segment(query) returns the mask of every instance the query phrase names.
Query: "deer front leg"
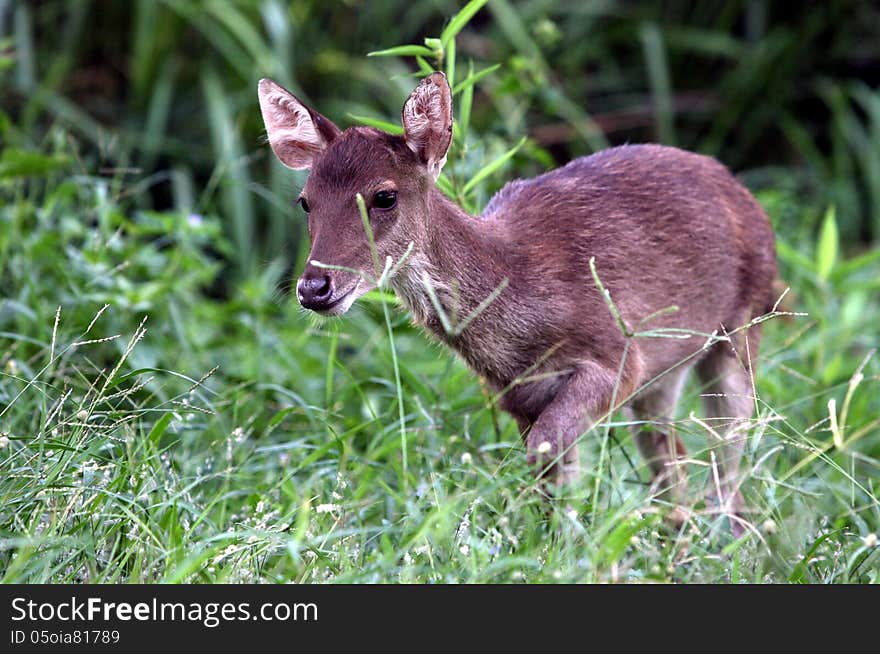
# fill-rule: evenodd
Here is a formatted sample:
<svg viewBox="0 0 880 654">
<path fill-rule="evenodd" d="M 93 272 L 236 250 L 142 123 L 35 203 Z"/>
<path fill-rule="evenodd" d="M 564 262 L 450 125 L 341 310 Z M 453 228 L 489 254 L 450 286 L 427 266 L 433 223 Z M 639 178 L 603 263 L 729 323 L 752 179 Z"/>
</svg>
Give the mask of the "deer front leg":
<svg viewBox="0 0 880 654">
<path fill-rule="evenodd" d="M 539 478 L 561 485 L 576 481 L 579 476 L 577 440 L 595 418 L 605 412 L 610 405 L 614 389 L 615 374 L 596 363 L 587 363 L 579 366 L 558 390 L 550 403 L 545 407 L 531 427 L 526 436 L 527 459 Z"/>
</svg>

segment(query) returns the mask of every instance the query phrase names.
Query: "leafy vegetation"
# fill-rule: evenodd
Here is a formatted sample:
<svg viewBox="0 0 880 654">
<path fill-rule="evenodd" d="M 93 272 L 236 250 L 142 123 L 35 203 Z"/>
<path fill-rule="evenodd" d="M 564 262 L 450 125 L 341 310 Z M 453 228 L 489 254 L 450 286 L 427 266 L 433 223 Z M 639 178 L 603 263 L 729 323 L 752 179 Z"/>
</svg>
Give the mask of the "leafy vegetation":
<svg viewBox="0 0 880 654">
<path fill-rule="evenodd" d="M 168 1 L 124 3 L 0 3 L 0 418 L 0 578 L 7 582 L 305 581 L 370 582 L 640 581 L 877 583 L 880 570 L 878 476 L 880 469 L 880 298 L 880 94 L 870 64 L 879 62 L 878 13 L 869 3 L 823 3 L 786 17 L 771 3 L 600 4 L 523 2 L 293 3 L 259 0 L 224 3 Z M 276 165 L 261 141 L 255 82 L 272 75 L 340 123 L 393 125 L 417 74 L 436 67 L 447 71 L 455 91 L 455 141 L 440 187 L 474 213 L 503 182 L 622 140 L 659 140 L 714 154 L 741 173 L 775 222 L 788 314 L 767 321 L 758 368 L 757 412 L 748 441 L 744 486 L 752 529 L 737 541 L 700 491 L 711 483 L 711 434 L 700 418 L 698 386 L 689 386 L 675 425 L 693 454 L 694 517 L 680 532 L 667 527 L 622 419 L 616 414 L 583 437 L 584 485 L 550 504 L 538 497 L 515 427 L 463 365 L 411 327 L 392 296 L 373 291 L 342 320 L 318 322 L 305 315 L 284 291 L 307 246 L 303 222 L 290 205 L 303 178 Z"/>
</svg>

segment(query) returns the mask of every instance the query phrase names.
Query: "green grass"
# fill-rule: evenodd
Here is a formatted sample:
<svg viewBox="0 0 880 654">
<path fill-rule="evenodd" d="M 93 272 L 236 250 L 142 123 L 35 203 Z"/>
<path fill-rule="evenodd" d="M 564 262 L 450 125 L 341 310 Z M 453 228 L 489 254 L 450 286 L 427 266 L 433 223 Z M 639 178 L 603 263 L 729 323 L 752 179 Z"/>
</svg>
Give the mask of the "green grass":
<svg viewBox="0 0 880 654">
<path fill-rule="evenodd" d="M 763 186 L 787 183 L 817 206 L 837 205 L 840 231 L 846 243 L 880 239 L 880 102 L 877 91 L 880 48 L 878 8 L 874 4 L 834 0 L 809 5 L 794 13 L 766 0 L 601 2 L 526 0 L 490 0 L 464 25 L 450 20 L 463 4 L 454 0 L 396 0 L 381 2 L 329 3 L 319 0 L 139 1 L 132 4 L 53 0 L 37 3 L 0 1 L 0 102 L 35 147 L 52 123 L 76 135 L 99 165 L 173 174 L 171 179 L 155 178 L 131 198 L 139 209 L 160 205 L 219 215 L 234 248 L 230 262 L 239 276 L 253 275 L 265 259 L 303 257 L 304 229 L 291 227 L 285 198 L 304 180 L 277 165 L 263 144 L 264 130 L 253 100 L 256 80 L 269 75 L 345 127 L 357 116 L 397 123 L 402 99 L 411 88 L 414 70 L 433 65 L 453 73 L 458 88 L 472 63 L 474 71 L 492 70 L 472 95 L 466 121 L 460 112 L 457 125 L 480 136 L 468 144 L 476 162 L 501 153 L 527 134 L 531 137 L 509 170 L 527 176 L 615 142 L 660 141 L 716 156 L 736 170 L 753 170 Z M 411 45 L 444 58 L 364 57 L 399 45 Z M 496 174 L 477 190 L 476 205 L 482 205 L 505 178 Z"/>
<path fill-rule="evenodd" d="M 803 314 L 768 321 L 758 362 L 757 411 L 748 439 L 743 483 L 753 531 L 734 541 L 724 518 L 705 504 L 712 438 L 700 415 L 698 386 L 688 386 L 675 423 L 695 461 L 690 466 L 694 517 L 680 532 L 669 528 L 620 415 L 599 424 L 582 438 L 583 484 L 550 503 L 539 497 L 516 428 L 461 362 L 413 328 L 391 295 L 371 292 L 342 319 L 316 322 L 282 291 L 290 276 L 286 261 L 261 245 L 303 234 L 302 219 L 289 205 L 296 179 L 276 164 L 257 173 L 252 165 L 269 150 L 241 136 L 259 115 L 253 85 L 229 94 L 230 77 L 250 75 L 253 60 L 296 89 L 288 60 L 270 54 L 293 49 L 293 29 L 309 23 L 266 1 L 259 12 L 187 14 L 186 2 L 141 3 L 134 19 L 133 109 L 144 106 L 151 127 L 135 139 L 136 125 L 108 132 L 92 120 L 71 131 L 79 109 L 57 91 L 76 54 L 73 45 L 43 80 L 32 79 L 40 51 L 14 61 L 19 85 L 42 85 L 12 118 L 0 113 L 0 474 L 0 579 L 5 582 L 608 582 L 880 582 L 878 474 L 880 470 L 880 249 L 855 245 L 857 181 L 875 181 L 877 92 L 849 82 L 826 87 L 835 123 L 831 157 L 824 157 L 797 120 L 781 125 L 805 154 L 804 165 L 770 169 L 756 166 L 744 173 L 777 227 L 782 276 L 791 289 L 786 310 Z M 521 142 L 528 110 L 559 116 L 587 143 L 600 146 L 591 115 L 563 93 L 550 71 L 569 64 L 544 61 L 540 38 L 553 39 L 553 23 L 530 32 L 530 3 L 490 2 L 486 10 L 517 50 L 499 71 L 455 55 L 457 21 L 441 22 L 422 62 L 455 71 L 457 132 L 441 187 L 470 210 L 478 210 L 502 180 L 553 164 L 535 138 Z M 687 43 L 737 59 L 743 44 L 699 31 L 661 32 L 649 21 L 635 32 L 661 131 L 689 146 L 693 137 L 672 114 L 676 57 Z M 378 105 L 340 84 L 328 115 L 394 116 L 414 79 L 387 79 L 410 69 L 395 57 L 352 62 L 356 77 L 386 85 Z M 163 47 L 150 30 L 183 39 L 186 21 L 228 57 L 190 89 L 173 80 L 184 73 L 149 50 Z M 746 99 L 721 110 L 705 139 L 727 140 L 754 86 L 736 67 L 724 83 Z M 783 45 L 790 31 L 779 28 L 749 56 L 771 68 Z M 835 212 L 803 192 L 803 179 L 831 180 Z M 181 111 L 204 141 L 194 147 L 167 126 L 181 124 Z M 174 210 L 152 211 L 148 190 L 167 186 Z M 18 48 L 28 47 L 29 10 L 16 8 Z M 246 27 L 256 14 L 271 36 L 272 52 Z M 211 109 L 194 115 L 193 92 Z M 210 174 L 203 180 L 192 171 L 207 160 Z M 76 20 L 67 24 L 68 40 L 80 37 Z M 123 165 L 129 156 L 146 170 L 132 172 Z M 611 28 L 598 32 L 609 41 L 624 37 Z M 763 115 L 747 114 L 756 134 Z M 596 77 L 611 84 L 606 63 Z"/>
<path fill-rule="evenodd" d="M 689 388 L 676 425 L 699 462 L 690 465 L 697 514 L 680 534 L 663 525 L 663 502 L 653 499 L 627 431 L 618 424 L 600 476 L 596 472 L 605 424 L 583 437 L 586 473 L 582 487 L 549 504 L 536 493 L 515 426 L 495 410 L 476 378 L 457 361 L 408 325 L 404 313 L 391 311 L 387 325 L 382 306 L 391 299 L 374 293 L 343 319 L 317 323 L 277 290 L 283 272 L 273 266 L 235 286 L 227 299 L 210 299 L 203 292 L 216 267 L 204 251 L 226 247 L 215 217 L 124 211 L 118 200 L 127 184 L 49 171 L 42 176 L 3 182 L 16 200 L 0 209 L 3 301 L 0 305 L 0 567 L 6 582 L 307 581 L 741 581 L 876 582 L 880 552 L 870 540 L 880 527 L 876 480 L 880 463 L 880 426 L 877 397 L 880 254 L 841 259 L 831 213 L 817 243 L 793 245 L 780 235 L 783 268 L 795 294 L 792 308 L 810 315 L 769 321 L 759 363 L 758 414 L 748 440 L 745 487 L 755 533 L 733 542 L 722 518 L 700 504 L 711 440 L 699 418 L 698 388 Z M 777 192 L 760 196 L 773 214 L 783 204 Z"/>
</svg>

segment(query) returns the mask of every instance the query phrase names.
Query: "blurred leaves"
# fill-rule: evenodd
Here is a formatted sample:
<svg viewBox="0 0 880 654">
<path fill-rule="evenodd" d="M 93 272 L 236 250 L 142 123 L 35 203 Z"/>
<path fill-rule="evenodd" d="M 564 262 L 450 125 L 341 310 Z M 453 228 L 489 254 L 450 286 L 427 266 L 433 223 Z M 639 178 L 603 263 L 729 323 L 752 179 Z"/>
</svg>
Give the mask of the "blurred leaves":
<svg viewBox="0 0 880 654">
<path fill-rule="evenodd" d="M 69 164 L 70 160 L 67 156 L 55 154 L 49 155 L 38 152 L 28 151 L 11 148 L 4 148 L 0 154 L 0 179 L 11 177 L 44 176 L 64 168 Z"/>
<path fill-rule="evenodd" d="M 878 9 L 870 3 L 827 2 L 790 9 L 762 0 L 690 3 L 547 2 L 536 0 L 370 2 L 150 0 L 124 2 L 0 2 L 0 327 L 1 506 L 4 579 L 23 581 L 703 581 L 877 581 L 877 396 L 879 249 L 864 246 L 880 236 L 880 125 Z M 607 480 L 611 502 L 623 512 L 605 514 L 574 496 L 549 513 L 529 484 L 512 421 L 497 426 L 475 379 L 459 361 L 439 355 L 402 316 L 393 328 L 400 380 L 389 378 L 396 364 L 378 323 L 389 297 L 372 291 L 339 323 L 312 323 L 278 290 L 306 240 L 304 222 L 289 206 L 305 176 L 278 165 L 265 145 L 256 99 L 256 80 L 269 74 L 330 117 L 399 131 L 399 109 L 417 79 L 437 67 L 451 78 L 455 105 L 454 146 L 439 182 L 442 190 L 476 213 L 505 180 L 538 172 L 612 142 L 661 140 L 715 155 L 742 174 L 775 222 L 782 275 L 801 316 L 767 325 L 758 381 L 760 415 L 748 441 L 754 517 L 769 545 L 719 558 L 720 525 L 712 515 L 699 516 L 682 540 L 660 537 L 657 506 L 616 449 Z M 707 458 L 706 439 L 684 420 L 676 421 L 696 457 Z M 147 335 L 130 353 L 124 343 L 148 314 Z M 401 467 L 403 429 L 410 468 Z M 85 333 L 95 342 L 73 348 Z"/>
<path fill-rule="evenodd" d="M 335 121 L 347 115 L 357 122 L 399 130 L 399 110 L 417 75 L 445 69 L 458 98 L 456 143 L 448 172 L 460 186 L 525 135 L 531 138 L 480 191 L 472 206 L 476 211 L 507 177 L 526 176 L 616 142 L 661 141 L 716 156 L 737 171 L 746 171 L 753 187 L 775 186 L 782 175 L 816 206 L 835 206 L 840 248 L 880 239 L 880 9 L 870 3 L 831 2 L 808 5 L 796 13 L 767 1 L 598 3 L 503 0 L 323 3 L 316 0 L 150 1 L 112 3 L 47 1 L 40 3 L 4 3 L 0 20 L 0 97 L 20 131 L 22 150 L 32 149 L 56 122 L 86 138 L 80 157 L 102 167 L 128 167 L 145 176 L 173 167 L 175 189 L 158 180 L 130 199 L 140 208 L 189 210 L 176 204 L 179 188 L 206 188 L 197 209 L 219 215 L 235 246 L 232 264 L 240 273 L 280 256 L 289 262 L 302 247 L 303 225 L 291 219 L 288 204 L 304 177 L 277 167 L 266 149 L 253 86 L 260 77 L 273 76 Z M 820 217 L 803 230 L 818 230 Z"/>
<path fill-rule="evenodd" d="M 525 143 L 525 136 L 515 146 L 488 163 L 477 171 L 468 181 L 461 190 L 462 195 L 466 195 L 484 180 L 498 170 L 509 160 L 516 154 Z"/>
<path fill-rule="evenodd" d="M 827 281 L 830 275 L 838 257 L 839 243 L 839 237 L 834 208 L 830 207 L 826 212 L 823 220 L 816 251 L 816 271 L 820 280 Z"/>
</svg>

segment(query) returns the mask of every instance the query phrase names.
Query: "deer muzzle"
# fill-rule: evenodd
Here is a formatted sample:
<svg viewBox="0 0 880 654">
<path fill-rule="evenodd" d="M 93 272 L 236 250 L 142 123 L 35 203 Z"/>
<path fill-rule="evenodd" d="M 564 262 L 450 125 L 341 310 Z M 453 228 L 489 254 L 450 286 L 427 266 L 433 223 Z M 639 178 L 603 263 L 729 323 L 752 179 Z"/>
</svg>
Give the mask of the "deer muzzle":
<svg viewBox="0 0 880 654">
<path fill-rule="evenodd" d="M 340 315 L 346 312 L 357 297 L 357 291 L 361 281 L 356 278 L 350 283 L 341 288 L 337 285 L 337 281 L 333 276 L 322 272 L 313 272 L 307 271 L 299 280 L 297 284 L 297 297 L 302 307 L 323 315 Z"/>
</svg>

